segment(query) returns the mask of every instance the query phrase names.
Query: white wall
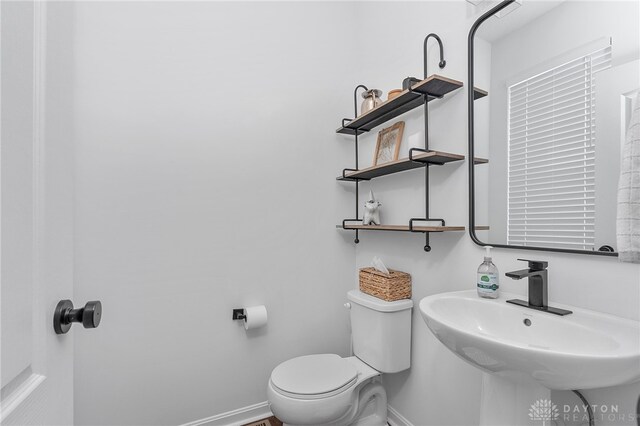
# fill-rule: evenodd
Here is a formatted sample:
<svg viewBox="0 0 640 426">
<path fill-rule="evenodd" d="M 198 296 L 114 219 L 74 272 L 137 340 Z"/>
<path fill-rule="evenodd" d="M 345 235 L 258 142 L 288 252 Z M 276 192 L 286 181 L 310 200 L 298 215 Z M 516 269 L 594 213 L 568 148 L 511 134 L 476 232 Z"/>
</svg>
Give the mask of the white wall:
<svg viewBox="0 0 640 426">
<path fill-rule="evenodd" d="M 105 318 L 97 330 L 76 329 L 76 424 L 178 424 L 266 400 L 265 387 L 271 368 L 281 361 L 300 354 L 319 352 L 348 353 L 348 316 L 341 307 L 346 289 L 356 286 L 352 233 L 333 230 L 341 218 L 353 216 L 353 184 L 336 184 L 333 179 L 343 167 L 352 166 L 352 139 L 333 133 L 341 118 L 352 116 L 351 92 L 358 82 L 387 91 L 400 86 L 403 77 L 422 75 L 422 39 L 431 31 L 444 38 L 447 68 L 437 69 L 437 47 L 430 47 L 430 71 L 466 81 L 466 36 L 479 11 L 464 2 L 323 4 L 309 3 L 53 3 L 50 47 L 66 53 L 68 92 L 59 94 L 61 102 L 71 99 L 76 149 L 76 265 L 75 302 L 102 299 Z M 412 370 L 385 378 L 391 405 L 417 425 L 466 425 L 478 423 L 481 373 L 455 357 L 437 341 L 414 310 Z M 389 266 L 413 274 L 414 301 L 438 292 L 474 288 L 476 268 L 482 259 L 482 249 L 474 245 L 466 233 L 432 235 L 433 252 L 424 253 L 422 235 L 363 232 L 355 252 L 355 267 L 366 266 L 374 254 L 382 257 Z M 550 260 L 551 300 L 638 319 L 640 267 L 606 259 L 539 253 L 535 256 Z M 374 181 L 387 223 L 405 223 L 409 217 L 423 215 L 423 171 L 417 170 Z M 465 162 L 432 168 L 432 216 L 445 217 L 450 225 L 467 225 L 467 175 Z M 431 106 L 431 148 L 466 154 L 466 87 Z M 269 328 L 249 335 L 230 319 L 232 307 L 265 302 L 270 312 Z M 416 110 L 403 117 L 407 124 L 401 155 L 422 143 L 422 111 Z M 519 267 L 516 258 L 532 254 L 499 249 L 494 258 L 502 273 Z M 586 392 L 593 402 L 638 395 L 639 386 L 619 390 Z M 374 133 L 362 139 L 361 165 L 373 158 Z M 503 281 L 503 289 L 525 294 L 525 283 Z"/>
<path fill-rule="evenodd" d="M 70 101 L 76 157 L 75 304 L 101 299 L 105 316 L 98 330 L 75 329 L 75 424 L 178 424 L 264 401 L 269 373 L 279 362 L 303 354 L 327 352 L 349 355 L 348 314 L 342 305 L 353 275 L 354 251 L 347 237 L 335 232 L 335 219 L 352 199 L 350 192 L 335 184 L 334 175 L 352 151 L 352 143 L 336 143 L 334 132 L 355 86 L 351 71 L 358 59 L 348 47 L 355 35 L 353 5 L 172 2 L 81 2 L 50 4 L 49 48 L 65 55 L 67 93 L 56 93 L 60 102 Z M 267 328 L 249 333 L 231 319 L 232 308 L 265 303 L 270 314 Z"/>
<path fill-rule="evenodd" d="M 385 90 L 395 86 L 406 74 L 421 74 L 421 49 L 423 37 L 430 32 L 438 33 L 444 42 L 447 67 L 441 71 L 437 69 L 437 44 L 430 47 L 430 71 L 466 81 L 466 40 L 469 28 L 478 15 L 474 7 L 462 2 L 430 2 L 422 4 L 408 4 L 367 3 L 365 20 L 386 23 L 380 32 L 370 35 L 370 50 L 378 55 L 363 71 L 362 82 Z M 429 331 L 418 313 L 414 311 L 412 366 L 411 371 L 384 377 L 390 404 L 416 425 L 477 425 L 479 415 L 480 373 L 450 353 Z M 551 253 L 508 250 L 495 250 L 494 261 L 502 273 L 522 267 L 519 257 L 539 258 L 550 262 L 550 300 L 640 320 L 640 265 L 621 264 L 615 259 Z M 374 255 L 380 256 L 390 267 L 412 273 L 414 298 L 415 303 L 425 296 L 441 292 L 474 288 L 476 268 L 482 261 L 483 249 L 473 244 L 466 233 L 436 234 L 431 237 L 432 252 L 422 252 L 423 236 L 397 233 L 361 233 L 361 241 L 356 250 L 357 267 L 367 266 Z M 412 171 L 374 181 L 376 193 L 382 203 L 387 223 L 405 223 L 411 217 L 423 214 L 423 171 Z M 448 224 L 467 224 L 467 163 L 432 168 L 431 207 L 432 216 L 445 218 Z M 466 88 L 439 101 L 431 103 L 431 147 L 455 152 L 467 153 Z M 585 391 L 590 403 L 619 404 L 620 412 L 633 414 L 640 389 L 640 384 L 623 387 Z M 422 138 L 422 111 L 416 110 L 403 117 L 407 124 L 401 157 L 409 145 Z M 503 276 L 500 282 L 504 291 L 526 295 L 526 283 L 510 280 Z M 404 20 L 388 20 L 387 16 L 398 16 L 410 7 L 412 16 L 420 16 L 422 25 L 407 25 Z M 371 134 L 362 144 L 365 148 L 361 158 L 366 161 L 376 141 Z M 573 404 L 578 403 L 569 393 L 558 393 L 553 396 Z M 614 422 L 605 419 L 597 424 L 634 424 Z"/>
</svg>

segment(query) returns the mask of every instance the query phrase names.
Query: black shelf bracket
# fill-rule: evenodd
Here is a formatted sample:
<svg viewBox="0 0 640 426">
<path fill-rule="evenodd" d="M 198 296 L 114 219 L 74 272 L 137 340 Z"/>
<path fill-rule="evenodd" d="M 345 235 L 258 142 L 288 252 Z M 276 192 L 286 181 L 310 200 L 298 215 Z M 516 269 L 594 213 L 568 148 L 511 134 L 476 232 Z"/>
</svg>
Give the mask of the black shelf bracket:
<svg viewBox="0 0 640 426">
<path fill-rule="evenodd" d="M 343 219 L 342 224 L 342 229 L 346 230 L 348 229 L 346 223 L 347 222 L 353 221 L 354 222 L 361 221 L 361 219 L 355 218 L 357 219 L 350 218 L 346 218 L 348 219 Z"/>
<path fill-rule="evenodd" d="M 440 222 L 443 227 L 445 226 L 445 220 L 440 218 L 411 218 L 409 221 L 409 231 L 412 232 L 426 232 L 428 231 L 415 230 L 414 227 L 413 223 L 417 221 L 422 222 Z"/>
<path fill-rule="evenodd" d="M 423 49 L 424 71 L 424 78 L 427 78 L 428 75 L 427 70 L 428 66 L 427 43 L 428 39 L 432 37 L 432 38 L 436 39 L 439 45 L 440 60 L 439 64 L 439 68 L 442 69 L 446 66 L 446 62 L 444 59 L 444 51 L 443 44 L 440 37 L 434 33 L 429 33 L 425 38 L 423 44 Z"/>
<path fill-rule="evenodd" d="M 355 128 L 354 135 L 355 157 L 355 169 L 351 169 L 350 171 L 359 171 L 359 161 L 358 142 L 358 138 L 360 130 L 359 128 Z M 366 85 L 360 84 L 355 87 L 353 95 L 354 105 L 354 120 L 358 117 L 357 100 L 357 94 L 359 89 L 369 90 Z M 359 181 L 362 179 L 354 179 L 356 187 L 355 190 L 355 217 L 358 218 L 359 216 Z M 359 231 L 355 229 L 355 234 L 354 243 L 357 244 L 360 242 L 359 237 Z M 345 227 L 345 220 L 343 220 L 343 230 Z M 346 119 L 343 119 L 343 127 L 344 125 Z M 343 177 L 345 177 L 345 169 L 343 172 Z"/>
<path fill-rule="evenodd" d="M 344 180 L 348 180 L 356 182 L 363 181 L 367 181 L 372 180 L 368 178 L 350 177 L 345 174 L 348 172 L 357 172 L 360 170 L 349 168 L 345 168 L 342 172 L 342 179 Z"/>
<path fill-rule="evenodd" d="M 410 86 L 407 90 L 411 93 L 421 96 L 426 97 L 428 101 L 435 99 L 440 99 L 444 98 L 444 94 L 434 94 L 415 90 L 411 87 Z M 415 79 L 419 82 L 420 80 Z"/>
<path fill-rule="evenodd" d="M 425 245 L 423 248 L 425 252 L 431 252 L 430 239 L 430 232 L 428 231 L 414 230 L 414 221 L 425 222 L 440 222 L 443 227 L 445 226 L 445 220 L 440 218 L 411 218 L 409 221 L 409 231 L 412 232 L 425 233 Z"/>
<path fill-rule="evenodd" d="M 419 148 L 411 148 L 409 151 L 409 160 L 416 163 L 426 164 L 439 165 L 443 165 L 446 163 L 442 162 L 438 162 L 431 160 L 427 161 L 420 159 L 415 159 L 413 155 L 414 152 L 427 153 L 432 152 L 430 151 L 425 149 Z"/>
<path fill-rule="evenodd" d="M 428 78 L 428 54 L 427 43 L 430 38 L 434 38 L 438 42 L 440 54 L 439 68 L 442 69 L 447 65 L 444 59 L 444 50 L 443 43 L 440 37 L 434 33 L 430 33 L 424 38 L 423 46 L 424 79 Z M 425 219 L 422 221 L 441 221 L 444 227 L 445 221 L 442 219 L 434 219 L 430 218 L 430 170 L 430 163 L 425 164 Z M 425 152 L 429 152 L 429 108 L 428 104 L 430 94 L 425 94 L 424 99 L 424 149 L 419 151 Z M 425 231 L 425 239 L 424 252 L 431 252 L 430 239 L 430 233 Z M 410 231 L 413 231 L 413 222 L 421 219 L 413 218 L 409 224 Z M 413 148 L 410 152 L 410 158 L 412 158 Z"/>
</svg>

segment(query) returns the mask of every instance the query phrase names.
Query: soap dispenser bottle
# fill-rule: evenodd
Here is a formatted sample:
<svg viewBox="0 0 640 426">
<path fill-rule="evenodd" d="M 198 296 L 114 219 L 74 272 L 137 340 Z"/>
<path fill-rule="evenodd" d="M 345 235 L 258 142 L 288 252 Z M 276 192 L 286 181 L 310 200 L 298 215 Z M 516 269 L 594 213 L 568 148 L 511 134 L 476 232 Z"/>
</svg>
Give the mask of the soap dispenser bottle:
<svg viewBox="0 0 640 426">
<path fill-rule="evenodd" d="M 479 267 L 477 273 L 477 292 L 480 297 L 494 299 L 499 297 L 499 273 L 497 268 L 492 261 L 491 252 L 492 246 L 486 246 L 486 252 L 483 263 Z"/>
</svg>

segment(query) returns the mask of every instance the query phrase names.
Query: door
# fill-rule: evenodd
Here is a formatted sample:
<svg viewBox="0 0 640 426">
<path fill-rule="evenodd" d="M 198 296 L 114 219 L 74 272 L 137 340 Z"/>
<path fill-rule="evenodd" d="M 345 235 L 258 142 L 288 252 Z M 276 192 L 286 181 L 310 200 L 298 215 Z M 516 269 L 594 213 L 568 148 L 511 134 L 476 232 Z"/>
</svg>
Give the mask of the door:
<svg viewBox="0 0 640 426">
<path fill-rule="evenodd" d="M 53 312 L 58 300 L 71 298 L 73 286 L 73 257 L 72 151 L 60 134 L 60 123 L 56 121 L 55 112 L 46 115 L 45 70 L 46 3 L 30 1 L 12 2 L 1 1 L 0 6 L 0 90 L 1 110 L 0 133 L 0 330 L 1 334 L 0 353 L 0 424 L 5 425 L 69 425 L 73 424 L 73 334 L 55 335 L 52 323 Z"/>
</svg>

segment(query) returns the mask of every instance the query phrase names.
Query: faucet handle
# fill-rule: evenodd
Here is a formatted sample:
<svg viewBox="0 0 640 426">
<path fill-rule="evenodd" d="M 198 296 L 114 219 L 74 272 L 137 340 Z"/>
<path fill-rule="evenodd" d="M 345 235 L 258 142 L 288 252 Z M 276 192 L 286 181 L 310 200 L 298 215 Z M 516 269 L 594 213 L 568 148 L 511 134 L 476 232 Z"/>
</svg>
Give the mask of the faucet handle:
<svg viewBox="0 0 640 426">
<path fill-rule="evenodd" d="M 542 270 L 547 269 L 548 265 L 548 261 L 543 261 L 524 259 L 518 259 L 516 260 L 528 262 L 528 265 L 529 269 L 536 270 Z"/>
</svg>

